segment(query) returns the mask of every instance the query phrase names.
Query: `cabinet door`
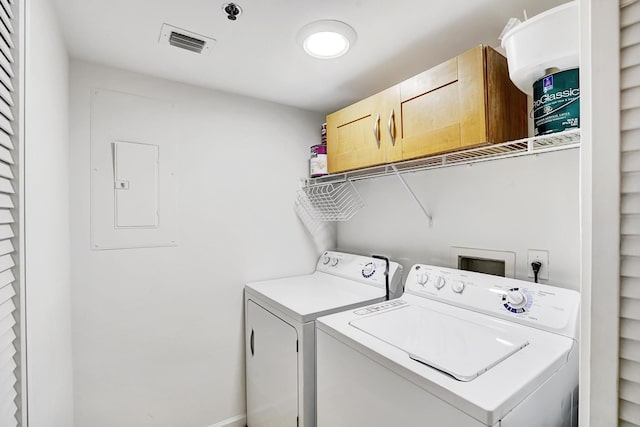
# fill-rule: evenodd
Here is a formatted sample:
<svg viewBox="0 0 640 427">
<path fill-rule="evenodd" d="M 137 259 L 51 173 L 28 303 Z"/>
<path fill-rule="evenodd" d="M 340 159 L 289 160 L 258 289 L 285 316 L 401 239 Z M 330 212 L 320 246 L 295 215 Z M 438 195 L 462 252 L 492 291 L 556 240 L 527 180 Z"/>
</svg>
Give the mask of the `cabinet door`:
<svg viewBox="0 0 640 427">
<path fill-rule="evenodd" d="M 379 109 L 382 114 L 381 120 L 383 128 L 381 140 L 381 144 L 385 152 L 385 163 L 390 163 L 402 160 L 402 141 L 399 124 L 401 116 L 400 95 L 400 85 L 395 85 L 379 94 Z"/>
<path fill-rule="evenodd" d="M 382 139 L 385 134 L 383 116 L 380 110 L 380 102 L 382 98 L 380 94 L 375 95 L 327 116 L 327 138 L 328 170 L 330 174 L 385 163 L 385 151 L 382 144 Z"/>
<path fill-rule="evenodd" d="M 405 81 L 400 84 L 401 110 L 402 158 L 409 159 L 458 149 L 487 142 L 486 106 L 484 86 L 485 79 L 484 52 L 482 45 L 475 48 Z"/>
<path fill-rule="evenodd" d="M 298 372 L 297 333 L 295 328 L 261 307 L 249 299 L 246 308 L 246 364 L 247 426 L 252 427 L 296 427 L 298 418 Z"/>
</svg>

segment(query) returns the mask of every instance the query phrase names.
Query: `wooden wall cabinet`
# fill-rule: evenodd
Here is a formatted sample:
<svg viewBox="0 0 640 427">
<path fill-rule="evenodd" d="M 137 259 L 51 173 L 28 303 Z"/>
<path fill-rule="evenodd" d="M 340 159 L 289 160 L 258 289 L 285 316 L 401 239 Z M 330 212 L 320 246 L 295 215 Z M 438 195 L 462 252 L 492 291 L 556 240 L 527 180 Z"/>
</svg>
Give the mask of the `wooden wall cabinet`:
<svg viewBox="0 0 640 427">
<path fill-rule="evenodd" d="M 483 145 L 502 142 L 527 137 L 526 95 L 519 91 L 509 79 L 506 59 L 490 47 L 479 46 L 375 95 L 327 116 L 328 167 L 331 174 L 371 166 L 416 158 Z"/>
</svg>

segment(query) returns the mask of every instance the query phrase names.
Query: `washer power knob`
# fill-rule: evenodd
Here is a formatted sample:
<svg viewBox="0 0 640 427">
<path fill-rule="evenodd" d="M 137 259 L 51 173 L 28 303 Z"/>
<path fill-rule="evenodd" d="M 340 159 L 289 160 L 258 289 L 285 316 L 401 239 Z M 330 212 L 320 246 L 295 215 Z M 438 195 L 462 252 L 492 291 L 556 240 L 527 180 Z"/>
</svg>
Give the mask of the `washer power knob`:
<svg viewBox="0 0 640 427">
<path fill-rule="evenodd" d="M 456 293 L 462 293 L 464 289 L 465 286 L 464 282 L 460 281 L 454 281 L 452 285 L 452 290 Z"/>
<path fill-rule="evenodd" d="M 525 305 L 527 301 L 526 300 L 526 296 L 519 290 L 513 290 L 508 292 L 507 297 L 507 302 L 513 307 L 520 307 Z"/>
<path fill-rule="evenodd" d="M 329 263 L 331 259 L 328 255 L 324 255 L 322 259 L 323 264 L 325 265 L 329 264 Z"/>
<path fill-rule="evenodd" d="M 438 289 L 440 289 L 444 287 L 446 283 L 445 277 L 439 276 L 436 280 L 434 284 L 434 286 Z"/>
<path fill-rule="evenodd" d="M 337 266 L 340 260 L 339 258 L 333 258 L 331 262 L 331 266 Z"/>
<path fill-rule="evenodd" d="M 428 281 L 429 277 L 427 273 L 422 273 L 417 276 L 417 280 L 418 284 L 424 287 L 425 285 Z"/>
</svg>

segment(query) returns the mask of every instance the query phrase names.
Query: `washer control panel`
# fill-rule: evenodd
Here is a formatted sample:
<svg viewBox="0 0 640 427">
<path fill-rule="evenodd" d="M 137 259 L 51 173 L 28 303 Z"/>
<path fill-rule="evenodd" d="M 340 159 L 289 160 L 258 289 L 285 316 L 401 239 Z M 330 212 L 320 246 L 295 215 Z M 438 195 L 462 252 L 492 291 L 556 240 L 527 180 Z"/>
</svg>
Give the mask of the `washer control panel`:
<svg viewBox="0 0 640 427">
<path fill-rule="evenodd" d="M 448 268 L 418 264 L 413 266 L 408 275 L 405 286 L 406 293 L 439 301 L 546 330 L 573 335 L 576 330 L 579 301 L 579 293 L 573 290 L 508 278 Z"/>
<path fill-rule="evenodd" d="M 389 301 L 371 306 L 365 307 L 354 311 L 354 314 L 359 315 L 364 315 L 373 313 L 398 307 L 408 303 L 405 301 L 396 299 L 396 300 Z"/>
<path fill-rule="evenodd" d="M 319 258 L 316 268 L 317 271 L 360 282 L 382 288 L 386 288 L 386 264 L 385 260 L 371 257 L 333 251 L 325 251 Z M 390 297 L 395 298 L 400 296 L 403 290 L 402 283 L 402 278 L 403 268 L 400 264 L 393 262 L 389 262 L 389 277 Z"/>
</svg>

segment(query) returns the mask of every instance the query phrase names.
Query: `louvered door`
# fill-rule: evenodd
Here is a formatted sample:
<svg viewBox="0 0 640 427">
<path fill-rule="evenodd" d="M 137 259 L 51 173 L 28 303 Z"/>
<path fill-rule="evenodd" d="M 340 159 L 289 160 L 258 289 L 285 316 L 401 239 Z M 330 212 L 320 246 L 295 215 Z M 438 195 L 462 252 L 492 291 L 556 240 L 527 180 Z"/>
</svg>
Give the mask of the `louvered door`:
<svg viewBox="0 0 640 427">
<path fill-rule="evenodd" d="M 622 0 L 621 5 L 620 21 L 621 25 L 621 113 L 622 178 L 621 235 L 622 254 L 621 265 L 620 338 L 619 389 L 619 423 L 621 427 L 640 426 L 640 0 Z"/>
<path fill-rule="evenodd" d="M 15 120 L 14 115 L 16 78 L 15 80 L 16 35 L 14 25 L 16 17 L 14 13 L 17 8 L 13 0 L 0 0 L 0 426 L 14 427 L 20 425 L 19 402 L 19 348 L 18 319 L 19 300 L 14 259 L 14 254 L 17 244 L 14 239 L 17 197 L 14 191 L 16 171 L 14 164 L 14 138 Z"/>
</svg>

